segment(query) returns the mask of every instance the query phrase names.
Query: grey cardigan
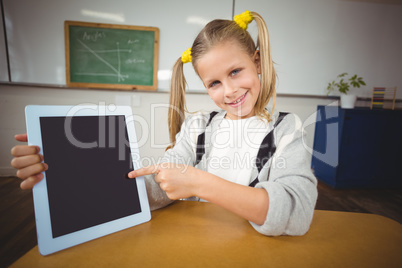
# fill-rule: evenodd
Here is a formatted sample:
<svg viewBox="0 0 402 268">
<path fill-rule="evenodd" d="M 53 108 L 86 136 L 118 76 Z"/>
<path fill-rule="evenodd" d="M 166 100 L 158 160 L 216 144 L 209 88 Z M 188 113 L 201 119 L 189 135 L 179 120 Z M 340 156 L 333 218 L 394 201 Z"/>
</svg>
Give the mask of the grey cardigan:
<svg viewBox="0 0 402 268">
<path fill-rule="evenodd" d="M 265 223 L 261 225 L 249 222 L 255 229 L 262 234 L 270 236 L 285 235 L 304 235 L 308 230 L 312 220 L 317 197 L 317 181 L 310 168 L 310 157 L 303 143 L 303 132 L 301 120 L 295 114 L 283 114 L 273 113 L 272 121 L 266 124 L 266 132 L 265 145 L 261 144 L 259 155 L 263 153 L 263 167 L 254 166 L 251 173 L 250 186 L 265 189 L 269 196 L 269 207 Z M 225 111 L 219 111 L 211 119 L 211 114 L 196 114 L 187 117 L 176 137 L 176 143 L 174 148 L 167 150 L 161 162 L 170 162 L 191 165 L 206 171 L 206 165 L 210 151 L 211 137 L 225 115 Z M 153 175 L 146 176 L 147 192 L 151 210 L 157 209 L 166 206 L 172 202 L 154 180 Z M 202 134 L 204 138 L 205 150 L 197 151 L 197 143 L 200 147 L 199 141 Z M 274 164 L 281 159 L 281 165 Z M 269 149 L 260 150 L 263 146 L 265 149 L 268 145 Z M 197 200 L 196 196 L 189 200 Z M 197 153 L 199 154 L 197 162 Z"/>
</svg>

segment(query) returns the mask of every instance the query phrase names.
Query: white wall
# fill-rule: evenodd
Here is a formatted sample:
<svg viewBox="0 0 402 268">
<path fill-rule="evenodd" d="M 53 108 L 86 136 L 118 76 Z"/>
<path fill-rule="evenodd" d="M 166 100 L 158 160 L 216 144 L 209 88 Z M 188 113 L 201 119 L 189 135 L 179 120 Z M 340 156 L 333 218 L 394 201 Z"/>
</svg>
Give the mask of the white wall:
<svg viewBox="0 0 402 268">
<path fill-rule="evenodd" d="M 280 79 L 278 92 L 286 94 L 326 95 L 326 85 L 339 74 L 345 72 L 362 75 L 368 86 L 356 91 L 359 96 L 368 97 L 373 86 L 396 86 L 402 88 L 401 64 L 402 28 L 402 5 L 384 4 L 385 0 L 364 0 L 356 1 L 334 0 L 205 0 L 201 1 L 193 0 L 113 0 L 84 0 L 76 1 L 54 0 L 3 0 L 9 51 L 12 82 L 65 85 L 64 33 L 63 26 L 64 20 L 70 20 L 133 25 L 153 26 L 160 28 L 160 41 L 158 90 L 167 91 L 169 86 L 169 71 L 175 61 L 186 48 L 190 47 L 198 31 L 210 20 L 216 18 L 231 19 L 233 5 L 235 15 L 247 9 L 259 12 L 266 21 L 270 32 L 273 57 Z M 193 71 L 185 65 L 190 90 L 199 90 L 203 88 Z M 255 32 L 256 24 L 252 23 L 249 28 L 251 32 Z M 0 39 L 0 69 L 2 51 Z M 396 94 L 402 99 L 402 90 Z"/>
<path fill-rule="evenodd" d="M 205 0 L 201 1 L 191 0 L 171 0 L 167 1 L 159 0 L 82 0 L 76 1 L 54 0 L 3 0 L 10 60 L 10 69 L 12 82 L 17 82 L 56 85 L 66 85 L 64 34 L 64 20 L 112 24 L 116 24 L 157 27 L 160 31 L 159 48 L 158 90 L 168 91 L 169 85 L 169 72 L 174 63 L 187 48 L 191 46 L 195 37 L 207 22 L 215 18 L 230 19 L 232 14 L 233 0 Z M 188 81 L 192 81 L 192 88 L 201 89 L 202 85 L 192 70 L 188 70 Z"/>
<path fill-rule="evenodd" d="M 402 87 L 402 51 L 402 5 L 386 4 L 382 1 L 311 0 L 236 0 L 234 13 L 238 14 L 247 9 L 258 12 L 266 21 L 270 35 L 273 58 L 277 65 L 277 72 L 280 78 L 278 93 L 296 94 L 325 95 L 328 82 L 334 80 L 337 75 L 346 72 L 352 75 L 357 74 L 363 77 L 367 85 L 353 91 L 360 97 L 369 97 L 373 87 Z M 248 31 L 257 34 L 255 24 L 251 23 Z M 397 98 L 402 99 L 402 89 L 397 94 Z"/>
</svg>

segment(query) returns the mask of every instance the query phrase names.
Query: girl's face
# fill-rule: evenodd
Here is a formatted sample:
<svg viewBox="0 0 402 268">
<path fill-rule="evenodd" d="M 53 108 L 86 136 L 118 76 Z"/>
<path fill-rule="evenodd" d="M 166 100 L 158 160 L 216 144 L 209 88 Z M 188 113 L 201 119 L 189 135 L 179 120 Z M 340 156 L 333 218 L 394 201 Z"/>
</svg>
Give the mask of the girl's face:
<svg viewBox="0 0 402 268">
<path fill-rule="evenodd" d="M 255 115 L 254 109 L 260 90 L 260 82 L 258 74 L 260 73 L 260 59 L 258 51 L 251 57 L 245 52 L 239 46 L 236 42 L 225 42 L 213 48 L 198 60 L 197 65 L 197 71 L 209 95 L 216 105 L 227 112 L 226 117 L 233 120 L 247 118 Z"/>
</svg>

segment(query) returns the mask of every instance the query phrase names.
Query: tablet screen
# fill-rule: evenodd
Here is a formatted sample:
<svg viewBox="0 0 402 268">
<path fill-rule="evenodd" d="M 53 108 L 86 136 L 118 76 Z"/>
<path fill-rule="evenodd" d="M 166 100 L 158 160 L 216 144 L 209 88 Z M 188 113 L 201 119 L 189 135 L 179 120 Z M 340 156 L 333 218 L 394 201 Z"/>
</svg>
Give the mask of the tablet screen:
<svg viewBox="0 0 402 268">
<path fill-rule="evenodd" d="M 126 174 L 133 169 L 130 153 L 130 148 L 124 115 L 108 116 L 82 116 L 66 117 L 62 116 L 46 117 L 40 117 L 40 125 L 43 144 L 43 153 L 45 161 L 50 167 L 46 172 L 46 179 L 51 223 L 53 238 L 59 237 L 74 232 L 141 212 L 141 207 L 139 199 L 136 180 L 126 180 Z"/>
</svg>

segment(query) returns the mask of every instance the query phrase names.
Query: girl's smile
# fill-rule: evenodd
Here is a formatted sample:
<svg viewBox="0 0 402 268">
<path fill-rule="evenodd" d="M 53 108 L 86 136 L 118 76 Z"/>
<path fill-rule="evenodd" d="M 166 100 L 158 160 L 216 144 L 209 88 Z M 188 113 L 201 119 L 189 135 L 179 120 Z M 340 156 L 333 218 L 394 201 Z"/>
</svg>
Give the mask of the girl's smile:
<svg viewBox="0 0 402 268">
<path fill-rule="evenodd" d="M 228 105 L 230 105 L 232 107 L 238 107 L 244 103 L 246 98 L 247 92 L 244 94 L 239 98 L 235 101 L 231 103 L 228 103 Z"/>
<path fill-rule="evenodd" d="M 254 107 L 260 92 L 260 83 L 258 75 L 260 72 L 260 59 L 257 51 L 251 58 L 236 42 L 224 42 L 212 48 L 198 60 L 196 67 L 199 75 L 203 82 L 209 95 L 216 105 L 227 112 L 227 118 L 236 120 L 237 119 L 247 118 L 255 115 Z"/>
</svg>

